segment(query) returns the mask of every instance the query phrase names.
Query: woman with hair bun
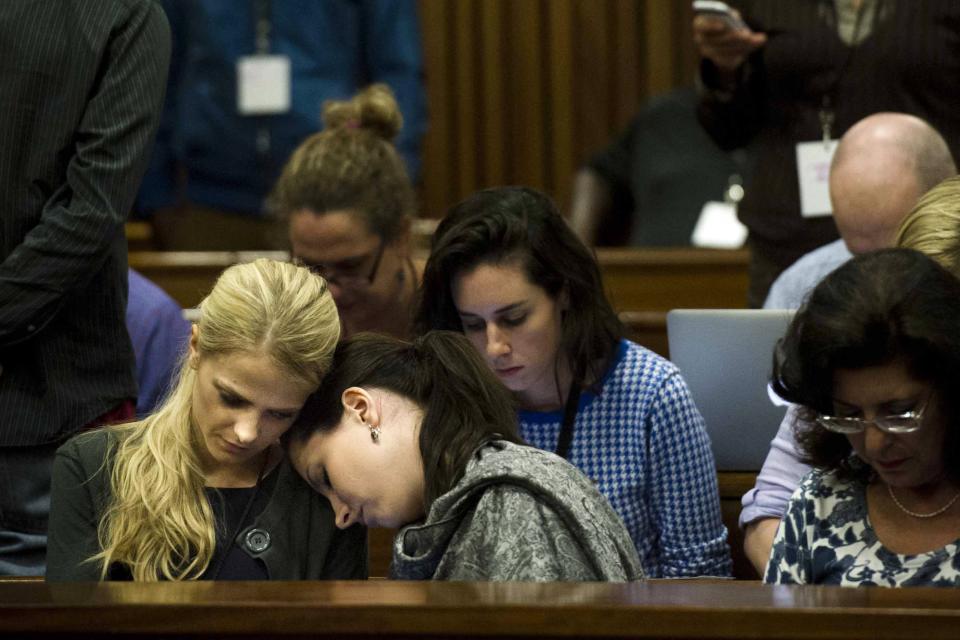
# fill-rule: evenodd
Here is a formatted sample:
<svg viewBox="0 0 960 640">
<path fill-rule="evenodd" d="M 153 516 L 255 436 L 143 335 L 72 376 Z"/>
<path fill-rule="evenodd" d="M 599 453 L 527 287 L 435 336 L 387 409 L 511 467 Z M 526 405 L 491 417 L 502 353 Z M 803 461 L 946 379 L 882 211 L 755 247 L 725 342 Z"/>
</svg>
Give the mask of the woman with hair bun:
<svg viewBox="0 0 960 640">
<path fill-rule="evenodd" d="M 292 469 L 279 446 L 279 437 L 293 424 L 307 398 L 328 371 L 340 332 L 337 312 L 326 283 L 306 269 L 290 264 L 263 259 L 226 269 L 202 304 L 177 381 L 158 411 L 142 420 L 77 435 L 57 450 L 53 471 L 46 577 L 50 580 L 335 579 L 366 577 L 366 535 L 363 527 L 336 530 L 330 504 L 310 490 Z"/>
<path fill-rule="evenodd" d="M 328 280 L 341 317 L 345 337 L 360 331 L 375 331 L 401 337 L 409 334 L 411 310 L 420 273 L 411 258 L 410 236 L 415 194 L 403 162 L 393 143 L 404 121 L 389 87 L 375 83 L 350 100 L 325 102 L 323 114 L 324 130 L 306 139 L 291 155 L 267 203 L 274 213 L 288 219 L 289 237 L 294 258 Z"/>
<path fill-rule="evenodd" d="M 411 343 L 375 334 L 361 334 L 338 346 L 330 373 L 317 393 L 307 401 L 299 421 L 284 438 L 294 465 L 311 486 L 329 498 L 335 509 L 337 526 L 402 527 L 393 543 L 392 578 L 491 581 L 629 581 L 644 577 L 640 562 L 627 530 L 607 501 L 584 475 L 557 455 L 520 444 L 511 397 L 465 338 L 456 332 L 431 332 Z"/>
</svg>

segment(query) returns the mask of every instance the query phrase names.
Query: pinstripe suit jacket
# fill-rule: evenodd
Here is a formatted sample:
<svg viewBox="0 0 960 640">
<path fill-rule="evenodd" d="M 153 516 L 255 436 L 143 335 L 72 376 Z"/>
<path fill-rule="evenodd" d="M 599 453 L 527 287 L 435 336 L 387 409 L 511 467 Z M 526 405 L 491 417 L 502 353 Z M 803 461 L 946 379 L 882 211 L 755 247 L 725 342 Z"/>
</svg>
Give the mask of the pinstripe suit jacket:
<svg viewBox="0 0 960 640">
<path fill-rule="evenodd" d="M 1 0 L 0 5 L 0 446 L 23 446 L 58 441 L 136 393 L 132 351 L 124 324 L 126 297 L 126 245 L 123 226 L 147 162 L 162 103 L 171 42 L 165 16 L 153 0 Z"/>
</svg>

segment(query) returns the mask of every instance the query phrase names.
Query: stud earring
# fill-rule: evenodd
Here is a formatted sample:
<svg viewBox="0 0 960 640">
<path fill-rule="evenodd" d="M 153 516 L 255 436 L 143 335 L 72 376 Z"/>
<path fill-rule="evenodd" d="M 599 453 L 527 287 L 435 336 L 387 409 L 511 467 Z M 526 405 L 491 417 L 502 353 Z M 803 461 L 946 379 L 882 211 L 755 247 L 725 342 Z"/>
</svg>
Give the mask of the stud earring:
<svg viewBox="0 0 960 640">
<path fill-rule="evenodd" d="M 379 443 L 381 432 L 380 426 L 371 426 L 370 432 L 371 438 L 374 443 Z"/>
</svg>

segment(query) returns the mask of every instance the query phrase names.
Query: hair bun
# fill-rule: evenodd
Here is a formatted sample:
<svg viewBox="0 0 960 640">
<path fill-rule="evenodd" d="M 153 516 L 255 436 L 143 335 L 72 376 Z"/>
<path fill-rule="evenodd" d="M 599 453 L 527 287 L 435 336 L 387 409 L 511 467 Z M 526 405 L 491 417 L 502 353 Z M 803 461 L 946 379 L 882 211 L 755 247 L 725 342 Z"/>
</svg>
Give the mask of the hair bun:
<svg viewBox="0 0 960 640">
<path fill-rule="evenodd" d="M 344 128 L 368 129 L 385 140 L 392 141 L 402 128 L 403 120 L 401 112 L 391 89 L 386 84 L 378 83 L 367 87 L 351 99 L 342 101 L 325 101 L 322 110 L 322 118 L 325 129 Z"/>
</svg>

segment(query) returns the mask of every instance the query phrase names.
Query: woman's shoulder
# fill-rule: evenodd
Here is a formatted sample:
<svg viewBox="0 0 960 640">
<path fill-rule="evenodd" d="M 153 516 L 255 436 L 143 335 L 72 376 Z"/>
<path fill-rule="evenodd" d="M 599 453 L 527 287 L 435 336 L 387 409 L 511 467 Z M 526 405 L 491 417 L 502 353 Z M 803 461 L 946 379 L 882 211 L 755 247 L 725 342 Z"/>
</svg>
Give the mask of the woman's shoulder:
<svg viewBox="0 0 960 640">
<path fill-rule="evenodd" d="M 86 467 L 92 464 L 100 465 L 118 442 L 118 435 L 110 427 L 103 427 L 74 435 L 58 448 L 56 453 L 58 457 L 66 457 L 77 461 Z"/>
<path fill-rule="evenodd" d="M 679 369 L 669 360 L 645 347 L 624 338 L 619 345 L 603 382 L 603 387 L 632 387 L 641 386 L 651 388 L 655 387 L 667 380 L 679 375 Z"/>
<path fill-rule="evenodd" d="M 274 471 L 276 478 L 272 488 L 268 502 L 269 506 L 265 514 L 279 526 L 302 526 L 306 520 L 311 523 L 310 527 L 319 531 L 334 526 L 334 513 L 329 501 L 322 495 L 313 489 L 297 472 L 288 458 L 284 457 Z"/>
<path fill-rule="evenodd" d="M 598 396 L 590 398 L 589 406 L 596 405 L 594 411 L 606 412 L 613 411 L 620 416 L 636 412 L 645 413 L 663 407 L 665 403 L 676 409 L 688 403 L 690 395 L 688 388 L 676 365 L 665 358 L 642 346 L 625 339 L 621 343 L 614 360 L 602 382 Z"/>
<path fill-rule="evenodd" d="M 463 477 L 455 489 L 463 496 L 472 492 L 504 492 L 516 498 L 525 493 L 524 499 L 541 500 L 545 497 L 562 501 L 580 501 L 585 494 L 600 496 L 599 492 L 591 481 L 578 469 L 563 458 L 551 452 L 525 445 L 502 441 L 496 441 L 481 448 L 468 466 Z"/>
<path fill-rule="evenodd" d="M 836 469 L 815 468 L 810 470 L 801 480 L 795 493 L 808 497 L 825 498 L 836 496 L 848 496 L 852 492 L 863 491 L 865 484 L 864 480 L 859 477 L 851 477 L 842 474 Z"/>
<path fill-rule="evenodd" d="M 792 504 L 788 509 L 789 518 L 800 518 L 810 526 L 833 528 L 863 522 L 866 518 L 865 483 L 861 479 L 844 477 L 835 470 L 818 469 L 814 468 L 802 479 L 791 499 Z"/>
</svg>

